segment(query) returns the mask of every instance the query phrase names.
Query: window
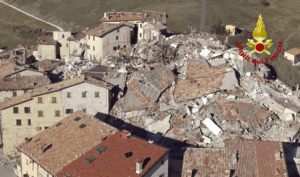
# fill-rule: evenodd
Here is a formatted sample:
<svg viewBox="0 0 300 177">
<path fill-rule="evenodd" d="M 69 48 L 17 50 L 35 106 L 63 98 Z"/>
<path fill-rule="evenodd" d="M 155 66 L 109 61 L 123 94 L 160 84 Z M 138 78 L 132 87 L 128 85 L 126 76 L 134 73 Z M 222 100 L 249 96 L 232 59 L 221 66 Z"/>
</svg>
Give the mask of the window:
<svg viewBox="0 0 300 177">
<path fill-rule="evenodd" d="M 24 94 L 29 92 L 28 91 L 28 90 L 24 90 Z"/>
<path fill-rule="evenodd" d="M 117 33 L 119 33 L 119 29 L 117 29 Z"/>
<path fill-rule="evenodd" d="M 47 129 L 49 127 L 45 126 L 44 129 Z"/>
<path fill-rule="evenodd" d="M 166 177 L 164 176 L 166 175 L 162 174 L 158 177 Z"/>
<path fill-rule="evenodd" d="M 162 160 L 161 163 L 162 166 L 164 164 L 164 160 Z"/>
<path fill-rule="evenodd" d="M 118 40 L 118 36 L 116 36 L 116 40 Z"/>
<path fill-rule="evenodd" d="M 16 121 L 16 125 L 19 126 L 21 125 L 21 119 L 17 119 Z"/>
<path fill-rule="evenodd" d="M 90 34 L 88 37 L 90 41 Z"/>
<path fill-rule="evenodd" d="M 56 98 L 57 97 L 52 97 L 52 103 L 57 103 Z"/>
<path fill-rule="evenodd" d="M 24 112 L 26 113 L 30 113 L 30 107 L 24 107 Z"/>
<path fill-rule="evenodd" d="M 15 91 L 13 91 L 13 97 L 16 97 L 17 96 L 17 92 Z"/>
<path fill-rule="evenodd" d="M 67 92 L 67 98 L 71 98 L 71 92 Z"/>
<path fill-rule="evenodd" d="M 42 102 L 42 97 L 38 97 L 38 103 L 42 103 L 43 101 Z"/>
<path fill-rule="evenodd" d="M 92 60 L 92 54 L 90 54 L 90 60 Z"/>
<path fill-rule="evenodd" d="M 118 45 L 118 51 L 120 49 L 120 45 Z"/>
<path fill-rule="evenodd" d="M 20 78 L 21 77 L 20 73 L 17 73 L 16 76 L 16 78 Z"/>
<path fill-rule="evenodd" d="M 140 37 L 142 37 L 142 33 L 140 33 Z"/>
<path fill-rule="evenodd" d="M 67 42 L 66 47 L 68 47 L 68 43 Z"/>
<path fill-rule="evenodd" d="M 124 50 L 126 47 L 126 45 L 124 45 Z"/>
<path fill-rule="evenodd" d="M 62 35 L 62 38 L 64 38 L 64 35 Z"/>
<path fill-rule="evenodd" d="M 142 28 L 142 24 L 140 24 L 140 28 Z"/>
<path fill-rule="evenodd" d="M 95 46 L 93 46 L 93 50 L 95 51 Z"/>
<path fill-rule="evenodd" d="M 70 114 L 73 113 L 73 109 L 66 109 L 65 112 L 66 114 Z"/>
<path fill-rule="evenodd" d="M 34 170 L 34 163 L 32 161 L 32 170 Z"/>
<path fill-rule="evenodd" d="M 28 125 L 31 125 L 31 119 L 28 119 Z"/>
<path fill-rule="evenodd" d="M 60 117 L 60 112 L 61 111 L 57 110 L 55 112 L 55 117 Z"/>
<path fill-rule="evenodd" d="M 18 111 L 18 107 L 13 107 L 13 113 L 20 113 Z"/>
<path fill-rule="evenodd" d="M 82 111 L 86 113 L 86 108 L 82 108 Z"/>
<path fill-rule="evenodd" d="M 95 36 L 93 36 L 93 41 L 95 41 Z"/>
<path fill-rule="evenodd" d="M 87 45 L 87 49 L 90 49 L 90 45 Z"/>
<path fill-rule="evenodd" d="M 114 46 L 113 49 L 115 52 L 117 49 L 117 47 Z"/>
<path fill-rule="evenodd" d="M 38 111 L 38 117 L 43 117 L 43 111 Z"/>
<path fill-rule="evenodd" d="M 26 165 L 28 165 L 28 159 L 26 159 Z"/>
<path fill-rule="evenodd" d="M 95 97 L 99 97 L 99 92 L 95 92 Z"/>
<path fill-rule="evenodd" d="M 82 92 L 82 97 L 85 98 L 86 96 L 86 92 Z"/>
</svg>

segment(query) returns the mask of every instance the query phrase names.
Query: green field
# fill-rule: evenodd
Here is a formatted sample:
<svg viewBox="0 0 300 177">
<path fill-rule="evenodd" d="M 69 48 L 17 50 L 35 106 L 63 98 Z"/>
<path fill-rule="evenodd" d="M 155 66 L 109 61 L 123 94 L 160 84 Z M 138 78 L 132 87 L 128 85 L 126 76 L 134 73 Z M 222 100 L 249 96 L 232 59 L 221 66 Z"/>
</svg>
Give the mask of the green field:
<svg viewBox="0 0 300 177">
<path fill-rule="evenodd" d="M 38 29 L 40 29 L 56 30 L 56 28 L 44 23 L 37 20 L 11 8 L 1 3 L 0 4 L 0 46 L 3 47 L 15 48 L 18 44 L 29 45 L 35 45 L 38 36 L 41 35 L 46 34 L 42 32 Z"/>
<path fill-rule="evenodd" d="M 78 25 L 81 27 L 93 27 L 98 25 L 100 19 L 105 11 L 110 11 L 113 9 L 116 11 L 139 11 L 144 10 L 165 11 L 168 15 L 168 29 L 172 31 L 184 33 L 190 30 L 187 26 L 192 23 L 199 31 L 201 14 L 201 4 L 202 0 L 142 0 L 144 1 L 136 0 L 112 0 L 108 1 L 100 0 L 87 0 L 83 1 L 77 0 L 55 0 L 51 1 L 47 0 L 4 0 L 7 2 L 18 7 L 23 10 L 50 22 L 57 24 L 65 29 L 69 29 L 74 26 Z M 206 0 L 206 25 L 205 30 L 209 32 L 212 24 L 215 24 L 221 21 L 225 24 L 233 24 L 239 27 L 252 32 L 254 30 L 259 14 L 262 15 L 266 30 L 268 34 L 268 39 L 272 39 L 274 44 L 269 50 L 273 54 L 277 48 L 278 42 L 282 41 L 284 45 L 280 57 L 276 58 L 272 63 L 280 79 L 290 86 L 294 86 L 296 83 L 300 83 L 299 67 L 291 67 L 290 63 L 282 58 L 284 50 L 294 47 L 300 47 L 300 25 L 299 27 L 300 17 L 298 7 L 300 7 L 300 1 L 296 0 L 267 0 L 270 5 L 265 7 L 262 3 L 266 0 Z M 238 36 L 229 38 L 230 44 L 234 44 L 241 39 L 246 48 L 245 38 Z M 263 54 L 259 56 L 262 58 L 268 57 Z"/>
</svg>

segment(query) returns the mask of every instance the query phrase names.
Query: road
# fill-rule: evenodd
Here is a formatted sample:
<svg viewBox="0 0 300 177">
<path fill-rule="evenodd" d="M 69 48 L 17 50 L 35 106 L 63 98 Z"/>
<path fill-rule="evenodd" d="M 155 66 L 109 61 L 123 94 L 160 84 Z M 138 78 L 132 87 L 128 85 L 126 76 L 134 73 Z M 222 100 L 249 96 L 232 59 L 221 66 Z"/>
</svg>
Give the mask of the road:
<svg viewBox="0 0 300 177">
<path fill-rule="evenodd" d="M 22 10 L 5 2 L 1 0 L 0 1 L 0 3 L 2 3 L 12 8 L 25 14 L 31 17 L 43 22 L 48 24 L 56 28 L 60 31 L 64 31 L 63 28 L 60 27 L 54 24 L 41 19 Z"/>
</svg>

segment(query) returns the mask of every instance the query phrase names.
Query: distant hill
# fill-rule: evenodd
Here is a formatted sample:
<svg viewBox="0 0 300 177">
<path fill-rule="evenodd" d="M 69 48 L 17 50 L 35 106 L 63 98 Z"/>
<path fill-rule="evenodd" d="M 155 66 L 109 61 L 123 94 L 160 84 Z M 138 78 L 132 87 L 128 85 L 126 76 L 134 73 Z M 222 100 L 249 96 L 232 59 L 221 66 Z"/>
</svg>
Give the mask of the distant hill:
<svg viewBox="0 0 300 177">
<path fill-rule="evenodd" d="M 294 47 L 300 47 L 300 13 L 299 9 L 300 5 L 300 1 L 296 0 L 206 0 L 206 23 L 205 30 L 209 32 L 212 25 L 221 21 L 225 24 L 232 24 L 242 28 L 252 33 L 256 25 L 259 14 L 262 15 L 266 30 L 268 34 L 268 39 L 272 39 L 274 44 L 269 50 L 272 54 L 276 51 L 279 41 L 283 41 L 284 45 L 280 57 L 271 62 L 277 72 L 280 79 L 284 81 L 287 85 L 292 86 L 300 82 L 299 66 L 291 68 L 291 64 L 282 57 L 284 50 Z M 139 11 L 144 10 L 165 11 L 168 15 L 168 30 L 178 32 L 185 32 L 189 33 L 190 29 L 186 27 L 191 23 L 197 28 L 197 32 L 200 29 L 201 5 L 202 0 L 142 0 L 126 0 L 84 0 L 55 0 L 51 1 L 47 0 L 4 0 L 7 2 L 23 10 L 43 19 L 63 27 L 66 30 L 77 25 L 81 27 L 93 27 L 98 25 L 100 19 L 105 11 L 110 11 L 113 9 L 116 11 Z M 245 38 L 238 36 L 229 38 L 229 42 L 233 44 L 242 39 L 245 47 L 246 45 Z M 266 58 L 266 54 L 262 54 L 261 57 Z"/>
</svg>

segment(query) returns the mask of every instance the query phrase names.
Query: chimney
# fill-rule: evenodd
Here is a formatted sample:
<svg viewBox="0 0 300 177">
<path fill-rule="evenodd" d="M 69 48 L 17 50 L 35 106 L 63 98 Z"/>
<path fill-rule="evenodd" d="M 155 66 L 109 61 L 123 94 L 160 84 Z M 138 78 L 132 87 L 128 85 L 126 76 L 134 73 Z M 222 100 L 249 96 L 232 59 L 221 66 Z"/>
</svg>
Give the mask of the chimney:
<svg viewBox="0 0 300 177">
<path fill-rule="evenodd" d="M 104 16 L 105 17 L 107 17 L 107 13 L 105 11 Z"/>
<path fill-rule="evenodd" d="M 299 84 L 297 84 L 296 90 L 299 90 Z"/>
<path fill-rule="evenodd" d="M 124 129 L 121 133 L 122 138 L 124 139 L 128 139 L 131 135 L 131 133 L 129 131 L 125 130 Z"/>
<path fill-rule="evenodd" d="M 225 177 L 230 177 L 230 170 L 225 170 Z"/>
<path fill-rule="evenodd" d="M 192 170 L 187 170 L 186 177 L 192 177 Z"/>
<path fill-rule="evenodd" d="M 143 159 L 137 159 L 136 164 L 136 173 L 139 174 L 142 172 L 142 165 Z"/>
</svg>

